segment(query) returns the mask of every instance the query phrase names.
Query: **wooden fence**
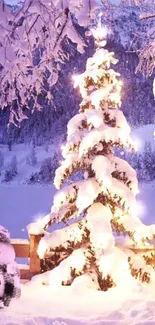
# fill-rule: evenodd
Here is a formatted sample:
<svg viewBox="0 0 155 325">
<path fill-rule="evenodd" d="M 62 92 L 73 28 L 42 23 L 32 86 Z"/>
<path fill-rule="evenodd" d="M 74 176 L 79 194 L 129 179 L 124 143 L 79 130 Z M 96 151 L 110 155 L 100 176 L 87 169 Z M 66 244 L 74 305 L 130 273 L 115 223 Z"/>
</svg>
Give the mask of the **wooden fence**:
<svg viewBox="0 0 155 325">
<path fill-rule="evenodd" d="M 16 239 L 12 239 L 11 242 L 15 250 L 16 258 L 25 258 L 29 259 L 29 263 L 25 266 L 24 264 L 20 265 L 20 267 L 21 279 L 28 280 L 30 280 L 32 276 L 40 273 L 40 260 L 38 256 L 37 251 L 40 240 L 42 236 L 40 235 L 30 235 L 30 240 Z M 154 244 L 150 246 L 146 247 L 132 247 L 128 246 L 123 248 L 127 248 L 133 251 L 134 253 L 139 254 L 150 252 L 154 253 L 153 255 L 154 257 L 152 265 L 155 269 L 155 236 L 154 238 Z M 116 244 L 117 248 L 122 246 L 120 244 Z"/>
<path fill-rule="evenodd" d="M 16 258 L 25 258 L 29 259 L 29 261 L 28 265 L 25 266 L 24 264 L 19 265 L 20 267 L 20 269 L 21 279 L 30 280 L 32 276 L 37 274 L 40 273 L 40 260 L 37 254 L 37 251 L 38 247 L 41 237 L 40 235 L 30 235 L 30 240 L 16 239 L 12 239 L 11 242 L 15 250 Z"/>
</svg>

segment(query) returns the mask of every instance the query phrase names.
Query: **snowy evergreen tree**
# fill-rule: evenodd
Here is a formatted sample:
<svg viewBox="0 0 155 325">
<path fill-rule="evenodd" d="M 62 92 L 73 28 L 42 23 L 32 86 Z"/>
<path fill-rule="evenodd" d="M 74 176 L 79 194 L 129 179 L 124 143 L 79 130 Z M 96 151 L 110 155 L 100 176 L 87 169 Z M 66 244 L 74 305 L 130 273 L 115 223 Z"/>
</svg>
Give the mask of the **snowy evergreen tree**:
<svg viewBox="0 0 155 325">
<path fill-rule="evenodd" d="M 79 86 L 82 98 L 79 113 L 69 121 L 66 145 L 62 149 L 63 160 L 60 167 L 56 171 L 54 183 L 58 191 L 55 196 L 50 215 L 44 218 L 36 227 L 45 229 L 54 222 L 60 223 L 65 222 L 67 226 L 63 229 L 48 233 L 41 239 L 38 250 L 39 257 L 43 259 L 46 252 L 50 252 L 51 259 L 50 268 L 56 267 L 50 273 L 50 284 L 56 286 L 73 284 L 89 286 L 101 290 L 106 290 L 111 287 L 127 281 L 132 278 L 131 274 L 143 281 L 149 281 L 152 268 L 146 264 L 144 260 L 130 251 L 115 245 L 114 233 L 128 235 L 134 245 L 141 243 L 145 244 L 146 238 L 151 240 L 153 236 L 152 228 L 142 224 L 141 220 L 135 216 L 136 203 L 135 196 L 138 191 L 136 172 L 125 160 L 117 157 L 114 148 L 129 148 L 134 151 L 134 146 L 130 136 L 130 128 L 123 114 L 119 109 L 121 105 L 120 93 L 122 84 L 117 73 L 110 67 L 118 62 L 114 57 L 114 53 L 110 52 L 104 48 L 106 42 L 99 37 L 104 33 L 99 27 L 93 32 L 96 39 L 97 49 L 94 55 L 87 60 L 86 70 L 83 74 L 74 77 L 75 87 Z M 83 175 L 81 180 L 73 182 L 72 177 L 77 171 L 81 171 Z M 66 185 L 66 179 L 70 179 L 70 184 Z M 31 232 L 31 225 L 28 230 Z"/>
<path fill-rule="evenodd" d="M 146 141 L 144 148 L 144 158 L 143 156 L 145 171 L 145 181 L 150 181 L 152 178 L 152 164 L 153 160 L 152 162 L 153 155 L 152 151 L 151 144 L 150 142 Z"/>
<path fill-rule="evenodd" d="M 57 154 L 53 154 L 55 155 L 51 158 L 49 157 L 43 160 L 43 162 L 42 162 L 39 174 L 41 178 L 41 181 L 45 183 L 48 182 L 52 182 L 54 178 L 56 168 L 58 167 L 58 156 Z"/>
<path fill-rule="evenodd" d="M 4 153 L 3 155 L 2 151 L 0 151 L 0 175 L 3 168 L 4 164 Z"/>
<path fill-rule="evenodd" d="M 26 155 L 26 163 L 31 166 L 35 167 L 37 164 L 37 159 L 36 152 L 34 147 L 33 146 L 30 153 L 27 157 Z"/>
<path fill-rule="evenodd" d="M 17 175 L 17 159 L 15 154 L 12 158 L 10 165 L 10 170 L 13 176 Z"/>
<path fill-rule="evenodd" d="M 140 182 L 145 180 L 145 168 L 143 156 L 142 154 L 139 154 L 138 158 L 137 167 L 137 175 L 138 179 Z"/>
<path fill-rule="evenodd" d="M 31 164 L 32 166 L 36 166 L 37 164 L 37 158 L 35 148 L 33 147 L 30 154 L 30 158 Z"/>
<path fill-rule="evenodd" d="M 58 167 L 58 156 L 56 152 L 53 157 L 49 157 L 43 160 L 41 164 L 40 171 L 32 174 L 29 179 L 28 182 L 29 183 L 41 183 L 45 184 L 48 183 L 52 183 L 54 178 L 56 168 Z"/>
<path fill-rule="evenodd" d="M 17 174 L 17 159 L 15 154 L 12 158 L 10 163 L 5 171 L 4 177 L 3 181 L 6 182 L 10 182 Z"/>
</svg>

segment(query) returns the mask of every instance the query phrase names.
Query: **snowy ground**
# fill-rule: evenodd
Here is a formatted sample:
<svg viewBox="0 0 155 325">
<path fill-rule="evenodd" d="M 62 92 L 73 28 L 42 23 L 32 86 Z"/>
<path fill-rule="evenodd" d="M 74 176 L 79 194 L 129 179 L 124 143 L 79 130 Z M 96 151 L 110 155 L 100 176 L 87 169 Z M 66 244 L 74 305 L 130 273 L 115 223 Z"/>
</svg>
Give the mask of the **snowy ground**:
<svg viewBox="0 0 155 325">
<path fill-rule="evenodd" d="M 9 166 L 14 155 L 15 157 L 16 155 L 17 163 L 17 174 L 13 179 L 10 184 L 22 184 L 26 183 L 32 173 L 38 172 L 40 169 L 41 164 L 45 158 L 52 158 L 54 154 L 58 148 L 58 142 L 57 145 L 55 144 L 47 146 L 35 146 L 34 150 L 35 152 L 37 162 L 36 165 L 32 165 L 28 163 L 27 159 L 30 155 L 31 158 L 33 146 L 28 144 L 16 144 L 12 145 L 12 148 L 10 152 L 8 148 L 8 147 L 9 146 L 0 144 L 0 151 L 3 155 L 4 159 L 4 164 L 2 169 L 0 173 L 0 182 L 3 182 L 5 171 Z"/>
<path fill-rule="evenodd" d="M 52 291 L 52 288 L 44 286 L 40 287 L 36 287 L 24 285 L 22 288 L 22 295 L 20 299 L 13 302 L 8 309 L 4 309 L 0 311 L 0 325 L 66 325 L 64 324 L 72 325 L 145 325 L 155 324 L 155 299 L 154 294 L 155 290 L 155 286 L 150 287 L 144 286 L 145 287 L 128 285 L 127 287 L 116 288 L 112 289 L 105 293 L 103 292 L 92 291 L 88 289 L 85 291 L 75 290 L 70 287 L 63 287 L 56 291 Z"/>
</svg>

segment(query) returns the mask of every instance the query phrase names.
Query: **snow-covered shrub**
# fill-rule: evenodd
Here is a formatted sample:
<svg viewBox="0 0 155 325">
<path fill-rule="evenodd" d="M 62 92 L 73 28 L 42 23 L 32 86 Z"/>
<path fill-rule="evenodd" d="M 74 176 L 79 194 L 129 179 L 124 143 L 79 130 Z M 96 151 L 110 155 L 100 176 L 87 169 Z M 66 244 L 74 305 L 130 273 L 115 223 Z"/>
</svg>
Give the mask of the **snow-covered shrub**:
<svg viewBox="0 0 155 325">
<path fill-rule="evenodd" d="M 49 182 L 53 181 L 55 175 L 55 171 L 58 166 L 59 162 L 58 161 L 58 156 L 56 152 L 52 158 L 49 157 L 43 160 L 43 162 L 41 164 L 39 175 L 42 182 Z"/>
<path fill-rule="evenodd" d="M 11 173 L 10 169 L 6 169 L 4 175 L 3 182 L 8 182 L 12 181 L 13 177 L 12 173 Z"/>
<path fill-rule="evenodd" d="M 20 278 L 19 271 L 17 265 L 15 261 L 15 253 L 13 247 L 10 242 L 10 238 L 8 232 L 4 227 L 0 226 L 0 307 L 3 306 L 9 306 L 11 300 L 15 297 L 19 297 L 20 295 Z"/>
<path fill-rule="evenodd" d="M 88 59 L 85 73 L 75 77 L 75 87 L 79 86 L 82 99 L 79 112 L 69 121 L 67 129 L 67 140 L 62 149 L 63 160 L 55 175 L 54 184 L 58 190 L 55 196 L 50 216 L 43 218 L 36 227 L 39 231 L 42 223 L 42 232 L 54 222 L 61 223 L 66 223 L 66 228 L 47 233 L 41 240 L 38 249 L 38 253 L 41 259 L 44 259 L 46 253 L 51 254 L 54 261 L 56 267 L 48 273 L 49 279 L 48 283 L 54 286 L 66 285 L 74 283 L 75 278 L 80 277 L 80 283 L 83 283 L 83 275 L 87 277 L 88 283 L 95 282 L 94 287 L 98 290 L 105 290 L 121 283 L 125 283 L 134 276 L 143 281 L 148 281 L 152 275 L 152 267 L 146 265 L 144 259 L 133 253 L 115 245 L 114 233 L 126 235 L 130 237 L 132 245 L 142 244 L 143 245 L 153 238 L 154 227 L 145 226 L 139 218 L 135 216 L 136 198 L 138 191 L 138 184 L 136 172 L 127 161 L 116 156 L 115 147 L 124 150 L 124 148 L 135 152 L 135 148 L 130 136 L 130 128 L 123 113 L 120 109 L 121 103 L 121 86 L 120 75 L 110 67 L 117 63 L 113 53 L 103 48 L 107 42 L 101 40 L 101 31 L 95 30 L 97 49 L 94 55 Z M 79 181 L 72 181 L 72 175 L 78 171 L 83 172 L 83 179 Z M 40 279 L 44 283 L 46 276 L 42 275 Z M 67 180 L 71 181 L 69 185 L 65 185 Z M 28 231 L 31 232 L 31 226 Z"/>
</svg>

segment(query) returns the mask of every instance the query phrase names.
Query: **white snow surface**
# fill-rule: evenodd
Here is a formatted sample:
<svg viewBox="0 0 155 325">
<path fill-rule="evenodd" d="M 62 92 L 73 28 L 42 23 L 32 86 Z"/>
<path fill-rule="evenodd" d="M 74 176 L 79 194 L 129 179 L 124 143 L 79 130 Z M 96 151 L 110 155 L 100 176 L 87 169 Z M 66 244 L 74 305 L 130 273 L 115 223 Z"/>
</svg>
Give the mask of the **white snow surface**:
<svg viewBox="0 0 155 325">
<path fill-rule="evenodd" d="M 155 301 L 154 295 L 155 289 L 155 284 L 149 285 L 151 286 L 138 284 L 136 286 L 134 281 L 130 280 L 129 282 L 124 283 L 118 287 L 112 289 L 107 292 L 100 292 L 85 288 L 80 290 L 81 286 L 65 287 L 61 287 L 57 290 L 49 286 L 36 286 L 35 284 L 29 285 L 22 285 L 22 290 L 21 299 L 13 301 L 8 309 L 4 309 L 0 311 L 0 319 L 1 325 L 83 325 L 134 325 L 153 325 L 155 321 L 154 307 Z"/>
<path fill-rule="evenodd" d="M 44 146 L 35 146 L 34 150 L 35 150 L 37 160 L 37 164 L 34 166 L 28 164 L 27 159 L 28 156 L 31 155 L 31 150 L 32 152 L 33 145 L 29 144 L 13 144 L 10 152 L 7 145 L 0 144 L 0 152 L 3 154 L 4 158 L 4 163 L 0 177 L 0 183 L 3 181 L 5 172 L 14 156 L 16 156 L 17 160 L 17 174 L 13 179 L 11 182 L 12 185 L 17 184 L 21 185 L 26 184 L 27 180 L 29 179 L 31 174 L 34 173 L 39 172 L 41 164 L 44 160 L 45 159 L 51 157 L 51 159 L 57 150 L 58 150 L 59 146 L 59 141 L 55 141 L 57 142 L 52 145 Z"/>
<path fill-rule="evenodd" d="M 78 196 L 76 201 L 76 205 L 79 210 L 80 211 L 82 212 L 83 210 L 92 204 L 98 195 L 101 191 L 101 189 L 99 185 L 95 179 L 96 178 L 90 178 L 90 179 L 79 182 L 78 187 L 79 188 L 78 192 Z"/>
<path fill-rule="evenodd" d="M 103 250 L 107 252 L 111 251 L 113 248 L 115 243 L 114 236 L 113 237 L 110 221 L 112 216 L 111 212 L 109 208 L 104 206 L 100 203 L 94 203 L 88 210 L 86 218 L 88 227 L 91 232 L 90 239 L 92 243 L 92 244 L 95 248 L 96 254 L 100 253 L 103 254 Z M 103 232 L 104 230 L 104 234 L 103 236 Z"/>
</svg>

